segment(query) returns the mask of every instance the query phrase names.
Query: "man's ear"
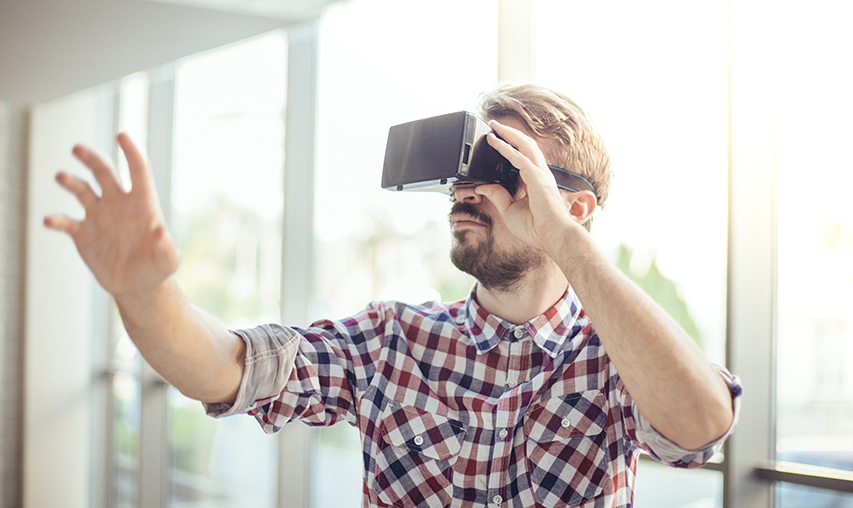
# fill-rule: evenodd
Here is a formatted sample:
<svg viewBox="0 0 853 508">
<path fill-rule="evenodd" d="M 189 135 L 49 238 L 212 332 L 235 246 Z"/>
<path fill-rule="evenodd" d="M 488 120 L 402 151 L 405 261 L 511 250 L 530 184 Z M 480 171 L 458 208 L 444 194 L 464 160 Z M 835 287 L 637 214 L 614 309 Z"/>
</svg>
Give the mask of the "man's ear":
<svg viewBox="0 0 853 508">
<path fill-rule="evenodd" d="M 584 190 L 577 192 L 564 192 L 567 207 L 570 214 L 579 224 L 584 224 L 591 217 L 595 210 L 597 204 L 597 200 L 595 196 L 592 192 Z"/>
</svg>

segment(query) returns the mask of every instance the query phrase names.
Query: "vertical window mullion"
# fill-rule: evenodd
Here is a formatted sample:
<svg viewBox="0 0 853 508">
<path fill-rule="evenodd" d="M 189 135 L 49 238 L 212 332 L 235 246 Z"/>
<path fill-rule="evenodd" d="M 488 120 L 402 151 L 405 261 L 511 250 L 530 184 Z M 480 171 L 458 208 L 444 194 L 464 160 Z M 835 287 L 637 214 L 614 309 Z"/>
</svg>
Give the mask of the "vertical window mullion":
<svg viewBox="0 0 853 508">
<path fill-rule="evenodd" d="M 774 458 L 774 378 L 775 210 L 773 110 L 772 95 L 772 42 L 767 31 L 767 15 L 772 4 L 765 0 L 730 2 L 729 35 L 729 219 L 728 244 L 727 353 L 729 369 L 741 376 L 744 392 L 738 429 L 727 444 L 724 486 L 724 507 L 729 508 L 745 507 L 770 508 L 774 505 L 772 485 L 758 479 L 753 473 L 755 467 Z"/>
<path fill-rule="evenodd" d="M 144 508 L 157 508 L 165 506 L 167 497 L 166 487 L 167 459 L 167 418 L 166 399 L 168 386 L 162 379 L 147 363 L 143 363 L 140 379 L 141 399 L 140 444 L 140 461 L 139 472 L 140 498 L 139 507 Z M 166 223 L 170 224 L 172 140 L 174 97 L 174 72 L 171 64 L 150 71 L 150 78 L 148 120 L 148 146 L 149 166 L 153 174 L 157 192 Z"/>
<path fill-rule="evenodd" d="M 284 205 L 282 259 L 281 318 L 284 323 L 303 326 L 308 324 L 313 285 L 313 234 L 316 108 L 318 27 L 316 21 L 288 31 L 287 91 L 285 133 Z M 310 506 L 309 491 L 310 456 L 314 432 L 305 425 L 288 425 L 280 431 L 279 507 L 306 508 Z"/>
<path fill-rule="evenodd" d="M 113 304 L 112 297 L 98 285 L 94 285 L 92 294 L 93 324 L 93 370 L 92 447 L 91 503 L 93 508 L 106 508 L 111 506 L 111 470 L 113 465 L 113 376 L 111 371 L 112 359 Z M 103 96 L 98 108 L 98 121 L 96 127 L 97 146 L 112 147 L 110 155 L 114 161 L 117 150 L 111 136 L 119 124 L 120 100 L 120 86 L 116 83 L 103 86 Z"/>
<path fill-rule="evenodd" d="M 498 6 L 498 82 L 513 83 L 519 83 L 531 81 L 535 75 L 535 47 L 536 41 L 534 25 L 535 21 L 535 0 L 500 0 Z"/>
</svg>

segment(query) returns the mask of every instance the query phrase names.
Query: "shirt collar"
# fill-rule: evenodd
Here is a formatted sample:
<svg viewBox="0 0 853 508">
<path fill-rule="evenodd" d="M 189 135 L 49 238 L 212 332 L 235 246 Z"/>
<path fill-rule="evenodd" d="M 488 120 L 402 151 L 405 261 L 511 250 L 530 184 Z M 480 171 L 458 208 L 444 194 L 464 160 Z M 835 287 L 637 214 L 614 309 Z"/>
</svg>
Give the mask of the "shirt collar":
<svg viewBox="0 0 853 508">
<path fill-rule="evenodd" d="M 510 339 L 517 329 L 533 338 L 533 342 L 553 358 L 569 346 L 569 342 L 589 323 L 581 323 L 582 307 L 571 286 L 555 304 L 544 313 L 521 325 L 514 325 L 488 312 L 478 304 L 475 297 L 476 284 L 464 304 L 464 323 L 479 355 L 491 350 L 504 338 Z"/>
</svg>

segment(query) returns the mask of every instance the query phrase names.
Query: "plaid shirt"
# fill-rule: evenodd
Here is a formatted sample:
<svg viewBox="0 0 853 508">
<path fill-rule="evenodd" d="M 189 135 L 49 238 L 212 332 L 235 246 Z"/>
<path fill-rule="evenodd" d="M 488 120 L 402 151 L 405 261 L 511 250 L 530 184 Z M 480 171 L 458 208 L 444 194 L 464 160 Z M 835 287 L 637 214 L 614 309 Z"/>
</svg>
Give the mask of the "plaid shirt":
<svg viewBox="0 0 853 508">
<path fill-rule="evenodd" d="M 708 461 L 732 430 L 716 442 L 698 451 L 685 451 L 662 436 L 639 413 L 571 288 L 549 311 L 518 327 L 482 310 L 472 295 L 463 302 L 414 306 L 396 302 L 375 303 L 356 316 L 338 321 L 320 321 L 305 330 L 272 324 L 235 332 L 247 342 L 246 369 L 236 403 L 205 405 L 209 414 L 216 417 L 245 412 L 255 415 L 266 432 L 274 432 L 295 418 L 319 427 L 345 421 L 359 428 L 362 437 L 364 506 L 429 507 L 466 506 L 515 507 L 549 506 L 631 507 L 638 449 L 644 449 L 660 461 L 679 467 L 697 467 Z M 719 368 L 736 402 L 741 388 L 735 378 Z"/>
</svg>

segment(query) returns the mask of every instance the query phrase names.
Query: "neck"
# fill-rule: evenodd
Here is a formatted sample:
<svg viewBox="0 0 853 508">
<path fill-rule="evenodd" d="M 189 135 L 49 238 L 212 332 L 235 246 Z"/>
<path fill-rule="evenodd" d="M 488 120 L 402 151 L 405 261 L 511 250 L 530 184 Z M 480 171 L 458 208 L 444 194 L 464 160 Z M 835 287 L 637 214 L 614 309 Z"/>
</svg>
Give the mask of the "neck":
<svg viewBox="0 0 853 508">
<path fill-rule="evenodd" d="M 507 290 L 489 289 L 478 283 L 475 294 L 479 305 L 485 310 L 498 317 L 514 324 L 522 324 L 542 314 L 554 305 L 565 292 L 568 286 L 568 281 L 558 266 L 550 260 L 539 269 L 533 270 L 517 283 Z"/>
</svg>

